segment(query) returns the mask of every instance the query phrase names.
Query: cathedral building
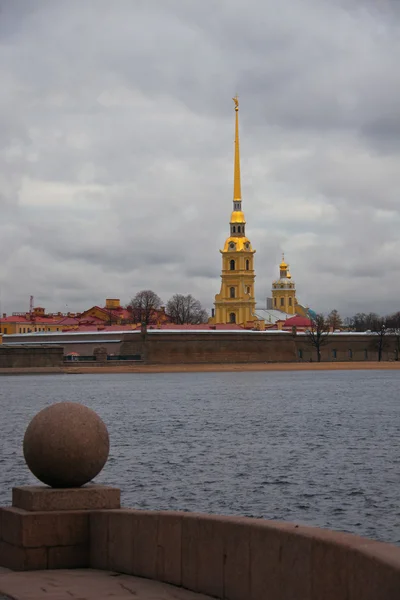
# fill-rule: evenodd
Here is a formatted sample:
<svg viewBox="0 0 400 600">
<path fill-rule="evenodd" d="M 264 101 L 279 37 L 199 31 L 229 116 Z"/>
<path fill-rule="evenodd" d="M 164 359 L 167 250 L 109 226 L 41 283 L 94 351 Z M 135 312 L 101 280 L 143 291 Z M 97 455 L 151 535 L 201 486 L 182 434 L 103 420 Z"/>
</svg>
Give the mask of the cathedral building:
<svg viewBox="0 0 400 600">
<path fill-rule="evenodd" d="M 230 219 L 230 235 L 226 240 L 223 250 L 220 250 L 222 258 L 221 291 L 215 297 L 215 310 L 211 321 L 215 323 L 234 323 L 246 326 L 250 326 L 256 322 L 259 328 L 263 322 L 255 313 L 256 304 L 254 286 L 255 282 L 254 261 L 255 251 L 252 247 L 250 240 L 246 237 L 246 222 L 242 206 L 240 166 L 239 131 L 239 108 L 238 97 L 233 98 L 235 106 L 235 131 L 233 208 Z"/>
<path fill-rule="evenodd" d="M 222 258 L 221 289 L 215 297 L 213 316 L 209 319 L 210 324 L 236 324 L 243 327 L 262 330 L 282 324 L 291 317 L 298 315 L 306 317 L 309 310 L 299 304 L 296 297 L 296 287 L 289 271 L 289 267 L 283 255 L 279 268 L 279 278 L 272 283 L 272 297 L 267 298 L 266 307 L 256 307 L 255 291 L 254 250 L 246 234 L 246 222 L 242 206 L 239 139 L 239 108 L 238 97 L 233 98 L 235 106 L 234 178 L 233 195 L 233 208 L 230 219 L 230 228 L 229 235 L 221 252 Z"/>
</svg>

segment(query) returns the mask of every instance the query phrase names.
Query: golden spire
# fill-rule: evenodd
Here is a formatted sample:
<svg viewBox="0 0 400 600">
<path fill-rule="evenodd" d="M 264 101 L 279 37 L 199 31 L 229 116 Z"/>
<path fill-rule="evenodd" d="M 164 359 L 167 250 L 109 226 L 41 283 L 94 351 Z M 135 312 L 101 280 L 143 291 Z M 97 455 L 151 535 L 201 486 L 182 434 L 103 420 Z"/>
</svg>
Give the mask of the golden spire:
<svg viewBox="0 0 400 600">
<path fill-rule="evenodd" d="M 235 106 L 236 119 L 235 120 L 235 145 L 234 168 L 234 190 L 233 201 L 241 201 L 241 190 L 240 167 L 240 163 L 239 140 L 239 124 L 238 120 L 239 104 L 238 96 L 236 95 L 233 99 Z"/>
</svg>

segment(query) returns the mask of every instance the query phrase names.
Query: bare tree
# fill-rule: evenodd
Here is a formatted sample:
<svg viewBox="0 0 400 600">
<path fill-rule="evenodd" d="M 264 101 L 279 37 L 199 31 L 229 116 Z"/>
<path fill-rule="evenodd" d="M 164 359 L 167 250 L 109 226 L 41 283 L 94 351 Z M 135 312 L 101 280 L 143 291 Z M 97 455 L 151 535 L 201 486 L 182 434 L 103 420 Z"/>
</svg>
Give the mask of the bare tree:
<svg viewBox="0 0 400 600">
<path fill-rule="evenodd" d="M 328 323 L 329 325 L 333 330 L 334 331 L 338 329 L 340 330 L 343 326 L 343 321 L 339 313 L 336 309 L 333 309 L 329 314 L 327 318 Z"/>
<path fill-rule="evenodd" d="M 306 337 L 309 344 L 315 348 L 317 355 L 317 361 L 320 362 L 321 360 L 321 347 L 327 342 L 329 334 L 330 328 L 329 322 L 322 313 L 314 315 L 310 319 L 310 327 L 305 332 Z"/>
<path fill-rule="evenodd" d="M 172 322 L 179 324 L 199 324 L 207 322 L 208 318 L 207 310 L 203 309 L 199 301 L 189 294 L 189 295 L 176 294 L 167 302 L 166 311 Z"/>
<path fill-rule="evenodd" d="M 376 313 L 368 313 L 370 314 L 362 313 L 358 313 L 347 320 L 349 329 L 355 331 L 360 332 L 364 332 L 368 330 L 373 330 L 374 323 L 376 323 L 376 320 L 380 318 Z"/>
<path fill-rule="evenodd" d="M 383 351 L 387 347 L 388 340 L 386 336 L 390 331 L 388 327 L 387 321 L 387 317 L 379 317 L 377 316 L 371 323 L 370 329 L 375 335 L 372 341 L 372 346 L 377 350 L 378 354 L 378 359 L 379 363 L 382 359 Z"/>
<path fill-rule="evenodd" d="M 395 354 L 395 360 L 398 361 L 400 357 L 400 311 L 387 318 L 387 326 L 389 333 L 394 336 Z"/>
<path fill-rule="evenodd" d="M 132 313 L 132 322 L 144 324 L 147 326 L 155 320 L 155 312 L 161 309 L 162 302 L 159 296 L 151 290 L 142 290 L 136 294 L 127 307 L 127 309 Z"/>
</svg>

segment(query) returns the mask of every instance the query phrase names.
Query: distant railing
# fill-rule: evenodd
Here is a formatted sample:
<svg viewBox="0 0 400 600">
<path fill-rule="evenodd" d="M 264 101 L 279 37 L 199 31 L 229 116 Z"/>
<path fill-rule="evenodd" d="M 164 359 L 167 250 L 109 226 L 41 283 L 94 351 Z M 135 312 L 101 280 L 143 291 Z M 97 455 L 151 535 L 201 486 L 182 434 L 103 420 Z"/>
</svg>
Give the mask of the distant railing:
<svg viewBox="0 0 400 600">
<path fill-rule="evenodd" d="M 107 356 L 107 360 L 124 361 L 140 361 L 142 358 L 140 354 L 137 354 L 133 355 L 109 355 Z"/>
<path fill-rule="evenodd" d="M 63 357 L 64 362 L 95 362 L 97 358 L 93 355 L 86 356 L 78 355 L 67 355 Z M 142 357 L 139 353 L 134 355 L 107 355 L 107 361 L 141 361 Z"/>
<path fill-rule="evenodd" d="M 95 357 L 92 355 L 88 356 L 76 355 L 68 355 L 63 357 L 64 362 L 91 362 L 95 361 Z"/>
</svg>

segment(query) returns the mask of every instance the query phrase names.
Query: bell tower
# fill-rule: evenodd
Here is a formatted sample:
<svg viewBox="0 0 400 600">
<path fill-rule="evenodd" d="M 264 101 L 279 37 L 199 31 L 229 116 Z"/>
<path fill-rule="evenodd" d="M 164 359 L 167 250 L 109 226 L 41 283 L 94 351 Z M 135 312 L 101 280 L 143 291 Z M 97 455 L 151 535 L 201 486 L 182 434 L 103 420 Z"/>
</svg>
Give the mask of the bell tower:
<svg viewBox="0 0 400 600">
<path fill-rule="evenodd" d="M 259 320 L 255 314 L 255 301 L 254 284 L 255 280 L 254 263 L 254 256 L 255 252 L 252 248 L 250 241 L 246 236 L 246 222 L 242 207 L 240 164 L 239 133 L 239 107 L 238 96 L 233 99 L 235 107 L 235 134 L 233 208 L 230 219 L 230 235 L 226 240 L 223 250 L 220 250 L 222 258 L 221 291 L 215 297 L 215 323 L 235 323 L 243 325 Z"/>
<path fill-rule="evenodd" d="M 285 260 L 284 255 L 282 255 L 282 260 L 279 266 L 280 275 L 278 280 L 274 281 L 272 285 L 272 290 L 273 308 L 289 314 L 296 314 L 297 304 L 295 283 L 294 282 L 289 271 L 289 266 Z"/>
</svg>

